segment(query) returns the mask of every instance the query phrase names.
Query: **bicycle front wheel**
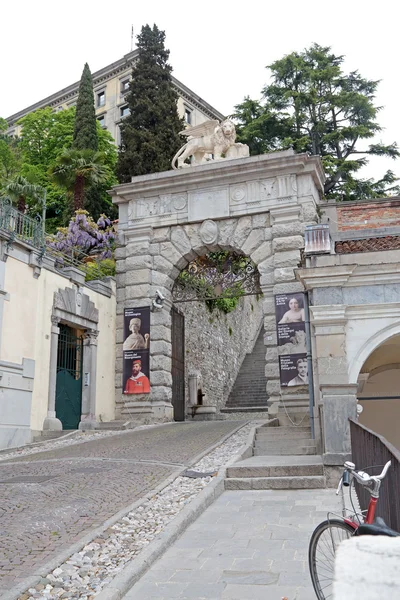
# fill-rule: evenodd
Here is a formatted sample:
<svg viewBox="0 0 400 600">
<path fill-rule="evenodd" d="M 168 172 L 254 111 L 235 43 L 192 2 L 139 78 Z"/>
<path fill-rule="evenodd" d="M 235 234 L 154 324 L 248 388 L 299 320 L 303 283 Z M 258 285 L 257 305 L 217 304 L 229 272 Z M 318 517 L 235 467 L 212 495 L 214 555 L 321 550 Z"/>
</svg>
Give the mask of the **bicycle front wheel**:
<svg viewBox="0 0 400 600">
<path fill-rule="evenodd" d="M 342 541 L 351 537 L 355 531 L 351 526 L 340 520 L 334 519 L 321 522 L 314 531 L 311 537 L 309 547 L 309 565 L 310 573 L 315 592 L 318 600 L 327 600 L 333 597 L 333 586 L 334 566 L 336 549 Z"/>
</svg>

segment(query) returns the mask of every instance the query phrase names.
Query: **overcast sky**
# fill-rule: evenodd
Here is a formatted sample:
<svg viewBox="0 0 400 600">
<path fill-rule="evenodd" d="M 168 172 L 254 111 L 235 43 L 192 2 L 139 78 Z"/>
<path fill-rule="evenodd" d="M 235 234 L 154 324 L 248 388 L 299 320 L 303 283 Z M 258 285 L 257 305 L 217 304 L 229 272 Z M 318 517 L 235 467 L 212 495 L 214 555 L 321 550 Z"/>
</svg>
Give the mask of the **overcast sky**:
<svg viewBox="0 0 400 600">
<path fill-rule="evenodd" d="M 293 51 L 300 51 L 314 42 L 331 46 L 334 53 L 346 55 L 345 70 L 359 70 L 363 77 L 382 80 L 378 89 L 377 104 L 383 107 L 378 121 L 385 128 L 378 139 L 388 143 L 400 141 L 398 48 L 399 44 L 399 21 L 394 0 L 318 0 L 286 0 L 275 2 L 260 0 L 235 2 L 224 0 L 183 2 L 160 0 L 102 2 L 90 0 L 71 0 L 67 3 L 55 3 L 48 0 L 8 0 L 1 10 L 0 59 L 2 90 L 0 97 L 0 116 L 5 118 L 79 80 L 84 63 L 88 62 L 93 72 L 117 60 L 131 50 L 131 25 L 137 35 L 143 24 L 155 24 L 166 32 L 166 45 L 170 52 L 170 63 L 175 77 L 224 114 L 230 114 L 246 95 L 258 98 L 268 76 L 267 65 Z M 378 177 L 390 167 L 400 176 L 400 162 L 375 158 L 365 176 Z"/>
</svg>

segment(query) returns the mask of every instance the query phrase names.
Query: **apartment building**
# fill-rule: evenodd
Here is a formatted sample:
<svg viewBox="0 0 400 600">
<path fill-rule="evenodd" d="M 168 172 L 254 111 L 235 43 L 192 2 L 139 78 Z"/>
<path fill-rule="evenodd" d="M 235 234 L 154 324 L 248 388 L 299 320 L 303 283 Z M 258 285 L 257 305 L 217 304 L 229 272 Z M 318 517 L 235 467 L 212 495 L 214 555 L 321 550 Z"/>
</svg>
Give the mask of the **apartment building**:
<svg viewBox="0 0 400 600">
<path fill-rule="evenodd" d="M 120 130 L 119 126 L 122 120 L 129 112 L 126 100 L 133 64 L 139 55 L 137 48 L 117 61 L 92 74 L 93 80 L 96 111 L 96 116 L 102 126 L 110 132 L 118 146 L 120 142 Z M 187 124 L 195 126 L 209 119 L 223 120 L 224 116 L 174 77 L 171 77 L 179 95 L 178 104 L 179 115 L 184 118 Z M 75 105 L 78 97 L 79 81 L 61 90 L 10 116 L 6 119 L 9 125 L 8 134 L 13 135 L 19 135 L 21 128 L 16 124 L 21 118 L 33 111 L 50 106 L 56 111 L 62 110 Z"/>
</svg>

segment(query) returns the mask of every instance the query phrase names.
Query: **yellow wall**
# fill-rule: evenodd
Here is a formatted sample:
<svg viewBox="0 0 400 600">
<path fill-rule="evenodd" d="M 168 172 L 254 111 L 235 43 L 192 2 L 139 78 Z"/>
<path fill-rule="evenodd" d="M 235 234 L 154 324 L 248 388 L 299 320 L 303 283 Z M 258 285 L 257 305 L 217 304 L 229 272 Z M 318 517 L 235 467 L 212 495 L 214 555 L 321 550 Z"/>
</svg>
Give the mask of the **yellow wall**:
<svg viewBox="0 0 400 600">
<path fill-rule="evenodd" d="M 31 421 L 31 430 L 40 430 L 47 415 L 49 376 L 51 321 L 54 293 L 61 289 L 75 286 L 69 280 L 59 274 L 43 268 L 38 279 L 33 278 L 33 269 L 26 264 L 12 257 L 8 257 L 5 272 L 5 283 L 4 288 L 11 298 L 4 303 L 3 324 L 1 340 L 0 359 L 21 364 L 23 358 L 35 359 L 35 374 L 32 400 Z M 113 420 L 115 412 L 114 395 L 115 337 L 115 317 L 116 311 L 115 284 L 113 281 L 113 295 L 109 298 L 86 287 L 81 290 L 88 295 L 99 311 L 96 390 L 96 417 L 103 421 Z"/>
<path fill-rule="evenodd" d="M 35 358 L 36 317 L 38 299 L 38 282 L 33 277 L 33 271 L 29 266 L 9 256 L 6 263 L 4 289 L 9 295 L 9 301 L 4 302 L 3 323 L 2 331 L 0 356 L 2 360 L 21 364 L 23 357 L 33 359 Z"/>
</svg>

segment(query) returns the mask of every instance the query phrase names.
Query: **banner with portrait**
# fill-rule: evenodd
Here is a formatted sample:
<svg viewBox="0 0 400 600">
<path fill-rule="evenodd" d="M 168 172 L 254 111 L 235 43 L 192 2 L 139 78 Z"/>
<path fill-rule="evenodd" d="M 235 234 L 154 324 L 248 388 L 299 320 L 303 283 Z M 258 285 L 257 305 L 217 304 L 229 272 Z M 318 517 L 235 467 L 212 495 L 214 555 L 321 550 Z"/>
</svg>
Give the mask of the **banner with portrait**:
<svg viewBox="0 0 400 600">
<path fill-rule="evenodd" d="M 305 297 L 304 293 L 293 293 L 291 294 L 280 294 L 275 296 L 275 307 L 278 349 L 280 357 L 280 380 L 281 386 L 308 385 L 307 360 L 305 368 L 303 362 L 297 363 L 307 356 L 305 321 Z M 296 371 L 299 366 L 300 372 Z"/>
<path fill-rule="evenodd" d="M 280 383 L 281 387 L 285 387 L 308 386 L 308 362 L 306 353 L 302 354 L 295 354 L 279 356 L 280 374 Z"/>
<path fill-rule="evenodd" d="M 123 354 L 123 394 L 143 394 L 150 393 L 150 361 L 149 357 L 150 351 L 150 307 L 129 308 L 124 308 L 124 331 Z"/>
</svg>

